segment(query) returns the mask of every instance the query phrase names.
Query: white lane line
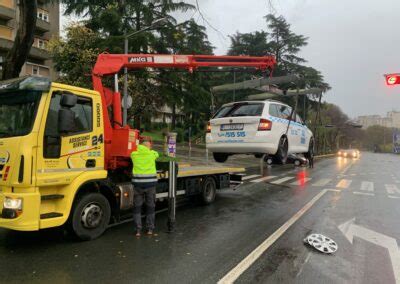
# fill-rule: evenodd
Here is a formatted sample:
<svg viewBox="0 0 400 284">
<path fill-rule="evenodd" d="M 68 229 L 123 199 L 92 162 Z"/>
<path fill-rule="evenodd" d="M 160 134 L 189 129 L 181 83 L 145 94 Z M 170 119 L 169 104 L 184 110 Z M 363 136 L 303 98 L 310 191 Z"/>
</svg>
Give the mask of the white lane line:
<svg viewBox="0 0 400 284">
<path fill-rule="evenodd" d="M 276 180 L 270 183 L 275 184 L 280 184 L 286 181 L 293 179 L 295 177 L 283 177 L 283 178 Z"/>
<path fill-rule="evenodd" d="M 400 199 L 400 196 L 388 195 L 389 198 L 396 199 Z"/>
<path fill-rule="evenodd" d="M 310 180 L 312 179 L 310 178 L 303 178 L 301 179 L 296 181 L 290 184 L 293 185 L 304 185 L 306 183 Z"/>
<path fill-rule="evenodd" d="M 370 191 L 370 192 L 374 191 L 374 186 L 373 182 L 365 181 L 364 180 L 361 184 L 361 186 L 360 190 L 365 191 Z"/>
<path fill-rule="evenodd" d="M 371 196 L 375 196 L 375 194 L 374 193 L 362 192 L 354 191 L 353 194 L 362 195 Z"/>
<path fill-rule="evenodd" d="M 393 194 L 400 193 L 400 190 L 398 189 L 396 185 L 392 184 L 385 184 L 385 187 L 388 194 Z"/>
<path fill-rule="evenodd" d="M 253 183 L 257 183 L 271 179 L 277 177 L 275 176 L 267 176 L 254 180 L 250 181 Z"/>
<path fill-rule="evenodd" d="M 248 180 L 256 177 L 257 177 L 261 176 L 256 174 L 255 175 L 251 175 L 242 177 L 242 181 Z"/>
<path fill-rule="evenodd" d="M 331 180 L 332 179 L 325 178 L 323 179 L 321 179 L 313 184 L 311 185 L 314 186 L 324 186 L 328 184 Z"/>
<path fill-rule="evenodd" d="M 301 209 L 277 230 L 265 240 L 247 256 L 221 279 L 218 282 L 218 284 L 227 283 L 232 283 L 239 278 L 239 276 L 245 272 L 261 255 L 283 235 L 287 230 L 309 210 L 313 205 L 316 202 L 327 192 L 326 188 L 319 193 Z"/>
<path fill-rule="evenodd" d="M 353 180 L 341 179 L 337 185 L 336 186 L 337 188 L 341 188 L 345 189 L 349 187 L 352 181 Z"/>
</svg>

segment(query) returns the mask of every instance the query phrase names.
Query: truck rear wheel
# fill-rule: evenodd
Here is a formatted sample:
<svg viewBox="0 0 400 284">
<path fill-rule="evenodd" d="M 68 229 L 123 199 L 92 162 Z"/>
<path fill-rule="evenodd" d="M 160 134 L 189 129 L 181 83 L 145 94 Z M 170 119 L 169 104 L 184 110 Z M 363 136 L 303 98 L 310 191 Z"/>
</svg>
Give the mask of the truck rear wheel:
<svg viewBox="0 0 400 284">
<path fill-rule="evenodd" d="M 227 161 L 228 158 L 228 154 L 222 153 L 213 153 L 213 157 L 215 161 L 219 163 L 223 163 Z"/>
<path fill-rule="evenodd" d="M 71 230 L 79 239 L 84 240 L 92 240 L 97 238 L 103 234 L 107 227 L 109 223 L 111 214 L 111 210 L 110 205 L 107 199 L 102 194 L 98 193 L 89 193 L 80 197 L 74 202 L 73 209 L 71 213 L 69 225 Z"/>
<path fill-rule="evenodd" d="M 201 194 L 201 196 L 200 196 L 202 204 L 207 205 L 208 205 L 214 202 L 216 195 L 216 183 L 214 178 L 210 177 L 206 177 L 203 182 Z"/>
</svg>

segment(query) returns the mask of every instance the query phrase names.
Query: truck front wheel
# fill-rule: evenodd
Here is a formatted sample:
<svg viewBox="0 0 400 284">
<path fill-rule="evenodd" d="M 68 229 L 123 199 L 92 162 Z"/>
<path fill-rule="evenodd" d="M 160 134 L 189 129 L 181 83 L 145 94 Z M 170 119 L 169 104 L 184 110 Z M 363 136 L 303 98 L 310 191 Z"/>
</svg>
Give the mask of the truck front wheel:
<svg viewBox="0 0 400 284">
<path fill-rule="evenodd" d="M 72 230 L 77 237 L 82 240 L 92 240 L 97 238 L 103 234 L 107 227 L 109 223 L 111 214 L 111 210 L 110 205 L 107 199 L 102 194 L 98 193 L 89 193 L 80 197 L 74 202 L 73 209 L 71 213 L 70 220 L 69 224 Z"/>
</svg>

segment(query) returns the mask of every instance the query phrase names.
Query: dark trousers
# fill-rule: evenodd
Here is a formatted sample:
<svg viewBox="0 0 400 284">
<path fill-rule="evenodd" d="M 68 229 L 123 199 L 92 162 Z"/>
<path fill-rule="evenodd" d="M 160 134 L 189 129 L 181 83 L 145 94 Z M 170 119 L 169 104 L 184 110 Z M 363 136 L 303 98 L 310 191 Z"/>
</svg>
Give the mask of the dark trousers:
<svg viewBox="0 0 400 284">
<path fill-rule="evenodd" d="M 145 203 L 146 209 L 146 226 L 147 230 L 154 230 L 155 226 L 155 208 L 156 190 L 155 186 L 145 188 L 138 186 L 134 186 L 134 221 L 136 230 L 142 230 L 142 220 L 141 216 L 143 203 Z"/>
</svg>

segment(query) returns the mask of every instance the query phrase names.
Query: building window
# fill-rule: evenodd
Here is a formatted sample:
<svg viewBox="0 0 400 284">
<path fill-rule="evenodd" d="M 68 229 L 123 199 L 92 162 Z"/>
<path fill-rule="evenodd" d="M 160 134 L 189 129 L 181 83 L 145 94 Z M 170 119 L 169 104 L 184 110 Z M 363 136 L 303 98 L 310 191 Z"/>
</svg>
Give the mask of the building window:
<svg viewBox="0 0 400 284">
<path fill-rule="evenodd" d="M 46 11 L 42 10 L 38 10 L 37 17 L 42 20 L 48 22 L 49 22 L 49 13 Z"/>
<path fill-rule="evenodd" d="M 40 71 L 40 67 L 35 65 L 32 65 L 32 75 L 40 76 L 39 69 Z"/>
</svg>

